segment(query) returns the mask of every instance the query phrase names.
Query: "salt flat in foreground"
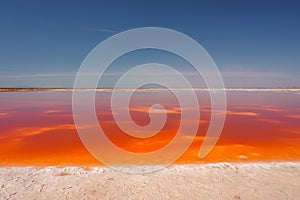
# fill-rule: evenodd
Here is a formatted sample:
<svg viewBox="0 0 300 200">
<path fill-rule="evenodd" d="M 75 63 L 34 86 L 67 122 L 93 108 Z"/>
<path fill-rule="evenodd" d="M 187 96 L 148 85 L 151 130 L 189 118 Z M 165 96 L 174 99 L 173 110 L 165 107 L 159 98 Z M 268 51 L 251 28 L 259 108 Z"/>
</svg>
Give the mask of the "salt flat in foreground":
<svg viewBox="0 0 300 200">
<path fill-rule="evenodd" d="M 90 168 L 76 167 L 62 167 L 64 168 L 52 167 L 39 168 L 33 167 L 4 167 L 0 168 L 0 199 L 300 199 L 300 162 L 273 162 L 271 163 L 224 163 L 189 165 L 175 165 L 157 172 L 144 174 L 131 174 L 119 172 L 109 168 L 103 167 L 94 167 Z"/>
</svg>

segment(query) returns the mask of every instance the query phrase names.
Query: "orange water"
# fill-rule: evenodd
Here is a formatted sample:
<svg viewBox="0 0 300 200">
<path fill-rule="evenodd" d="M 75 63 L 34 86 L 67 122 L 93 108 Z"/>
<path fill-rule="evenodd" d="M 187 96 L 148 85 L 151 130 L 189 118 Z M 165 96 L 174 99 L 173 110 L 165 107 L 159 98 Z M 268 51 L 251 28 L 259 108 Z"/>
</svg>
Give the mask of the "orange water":
<svg viewBox="0 0 300 200">
<path fill-rule="evenodd" d="M 197 155 L 207 130 L 210 119 L 210 104 L 208 91 L 197 91 L 201 112 L 200 123 L 196 138 L 189 137 L 189 133 L 181 139 L 192 139 L 193 143 L 189 148 L 176 162 L 183 163 L 215 162 L 230 161 L 300 161 L 300 91 L 294 90 L 258 91 L 248 91 L 239 90 L 235 91 L 227 91 L 228 106 L 227 115 L 223 131 L 217 144 L 208 156 L 200 160 Z M 97 165 L 101 163 L 91 156 L 79 138 L 74 123 L 72 113 L 72 91 L 34 91 L 32 92 L 0 92 L 0 165 L 16 166 L 21 165 Z M 130 109 L 132 118 L 138 125 L 147 125 L 150 121 L 148 113 L 149 106 L 154 103 L 160 103 L 167 109 L 168 117 L 164 128 L 155 136 L 144 139 L 134 138 L 125 134 L 115 123 L 111 112 L 110 103 L 111 90 L 98 90 L 96 100 L 96 108 L 100 125 L 113 143 L 123 149 L 138 153 L 155 151 L 167 144 L 176 134 L 181 116 L 178 102 L 174 96 L 168 91 L 143 90 L 136 93 L 132 98 Z M 100 146 L 102 141 L 97 141 Z"/>
</svg>

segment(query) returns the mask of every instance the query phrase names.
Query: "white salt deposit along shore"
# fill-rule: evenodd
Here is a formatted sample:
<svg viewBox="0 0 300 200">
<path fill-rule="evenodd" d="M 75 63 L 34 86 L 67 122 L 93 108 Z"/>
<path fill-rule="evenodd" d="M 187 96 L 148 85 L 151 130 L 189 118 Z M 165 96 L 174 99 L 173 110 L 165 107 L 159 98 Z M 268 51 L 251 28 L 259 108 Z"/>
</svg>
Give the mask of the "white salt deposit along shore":
<svg viewBox="0 0 300 200">
<path fill-rule="evenodd" d="M 174 165 L 170 167 L 156 172 L 144 174 L 132 174 L 119 172 L 109 168 L 103 167 L 81 168 L 83 167 L 47 167 L 43 168 L 31 167 L 0 167 L 0 199 L 111 199 L 252 199 L 300 199 L 300 162 L 273 162 L 271 163 L 223 163 L 191 165 Z"/>
</svg>

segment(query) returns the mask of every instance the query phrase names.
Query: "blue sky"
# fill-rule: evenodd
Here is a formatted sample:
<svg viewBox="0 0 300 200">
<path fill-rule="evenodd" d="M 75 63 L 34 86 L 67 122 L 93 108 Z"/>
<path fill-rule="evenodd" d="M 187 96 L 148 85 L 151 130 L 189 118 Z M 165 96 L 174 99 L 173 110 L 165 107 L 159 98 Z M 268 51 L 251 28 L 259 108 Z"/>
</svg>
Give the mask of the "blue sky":
<svg viewBox="0 0 300 200">
<path fill-rule="evenodd" d="M 118 32 L 133 28 L 150 26 L 170 28 L 184 33 L 199 42 L 208 52 L 214 60 L 222 73 L 227 87 L 275 87 L 300 86 L 300 2 L 294 1 L 153 1 L 62 1 L 12 1 L 1 2 L 0 11 L 0 87 L 72 87 L 75 74 L 84 58 L 97 44 Z M 130 63 L 148 61 L 146 57 L 138 55 L 117 62 L 115 69 L 122 68 Z M 171 59 L 168 55 L 163 56 L 156 52 L 149 52 L 156 60 Z"/>
</svg>

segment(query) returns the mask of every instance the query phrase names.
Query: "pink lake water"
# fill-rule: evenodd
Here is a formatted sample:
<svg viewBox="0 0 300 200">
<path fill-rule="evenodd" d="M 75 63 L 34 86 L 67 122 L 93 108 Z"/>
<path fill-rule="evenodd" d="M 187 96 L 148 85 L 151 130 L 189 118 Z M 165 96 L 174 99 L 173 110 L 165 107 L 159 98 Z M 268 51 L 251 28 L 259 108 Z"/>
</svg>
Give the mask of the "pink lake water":
<svg viewBox="0 0 300 200">
<path fill-rule="evenodd" d="M 197 137 L 190 137 L 189 132 L 182 136 L 182 141 L 189 139 L 193 141 L 185 153 L 175 163 L 192 163 L 232 161 L 237 162 L 260 161 L 300 161 L 300 90 L 254 90 L 243 90 L 227 90 L 227 107 L 225 124 L 219 140 L 209 155 L 201 159 L 197 156 L 209 124 L 211 113 L 209 96 L 207 91 L 203 90 L 196 91 L 200 107 L 200 119 L 196 119 L 190 123 L 199 123 Z M 4 91 L 0 92 L 0 165 L 4 166 L 35 165 L 94 165 L 103 164 L 92 156 L 82 143 L 75 127 L 72 112 L 72 90 L 58 90 L 11 92 Z M 145 153 L 157 150 L 168 144 L 176 135 L 179 125 L 181 115 L 178 102 L 171 93 L 166 90 L 157 90 L 145 89 L 135 93 L 129 109 L 133 121 L 142 127 L 150 123 L 149 108 L 153 103 L 161 103 L 167 111 L 167 120 L 162 130 L 154 136 L 149 138 L 135 138 L 124 133 L 115 122 L 111 110 L 110 104 L 111 90 L 96 90 L 96 109 L 99 123 L 109 139 L 117 146 L 127 151 L 138 153 Z M 152 163 L 150 159 L 147 164 Z M 96 141 L 101 145 L 101 141 Z"/>
</svg>

